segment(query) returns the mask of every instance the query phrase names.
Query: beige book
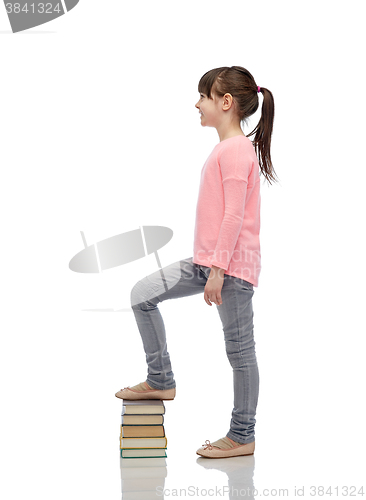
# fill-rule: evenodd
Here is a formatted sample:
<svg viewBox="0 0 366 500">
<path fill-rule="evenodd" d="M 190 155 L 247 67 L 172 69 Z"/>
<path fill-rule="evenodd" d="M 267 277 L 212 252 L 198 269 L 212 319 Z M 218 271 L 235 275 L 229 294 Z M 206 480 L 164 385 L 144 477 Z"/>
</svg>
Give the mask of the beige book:
<svg viewBox="0 0 366 500">
<path fill-rule="evenodd" d="M 142 414 L 138 415 L 134 414 L 121 415 L 121 424 L 124 425 L 162 425 L 163 423 L 164 416 L 156 414 L 156 415 L 147 415 Z"/>
<path fill-rule="evenodd" d="M 167 448 L 167 441 L 166 437 L 155 438 L 149 437 L 139 438 L 120 438 L 120 449 L 131 448 Z"/>
</svg>

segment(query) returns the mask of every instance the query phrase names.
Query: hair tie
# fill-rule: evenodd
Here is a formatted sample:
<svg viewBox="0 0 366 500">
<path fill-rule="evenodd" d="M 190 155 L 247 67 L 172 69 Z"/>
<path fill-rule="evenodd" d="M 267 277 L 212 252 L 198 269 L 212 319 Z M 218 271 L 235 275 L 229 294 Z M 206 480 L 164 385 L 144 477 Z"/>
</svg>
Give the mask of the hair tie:
<svg viewBox="0 0 366 500">
<path fill-rule="evenodd" d="M 257 88 L 257 89 L 258 94 L 261 90 L 261 88 L 259 85 Z"/>
</svg>

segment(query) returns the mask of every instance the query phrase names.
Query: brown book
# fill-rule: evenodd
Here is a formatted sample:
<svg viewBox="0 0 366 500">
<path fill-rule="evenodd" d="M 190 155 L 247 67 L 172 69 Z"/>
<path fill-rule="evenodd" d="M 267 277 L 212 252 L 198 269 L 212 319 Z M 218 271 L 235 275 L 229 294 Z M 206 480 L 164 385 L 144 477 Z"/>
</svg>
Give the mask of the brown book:
<svg viewBox="0 0 366 500">
<path fill-rule="evenodd" d="M 155 425 L 147 426 L 141 425 L 137 426 L 129 425 L 121 425 L 121 431 L 120 436 L 121 438 L 132 437 L 165 437 L 165 432 L 163 425 Z"/>
</svg>

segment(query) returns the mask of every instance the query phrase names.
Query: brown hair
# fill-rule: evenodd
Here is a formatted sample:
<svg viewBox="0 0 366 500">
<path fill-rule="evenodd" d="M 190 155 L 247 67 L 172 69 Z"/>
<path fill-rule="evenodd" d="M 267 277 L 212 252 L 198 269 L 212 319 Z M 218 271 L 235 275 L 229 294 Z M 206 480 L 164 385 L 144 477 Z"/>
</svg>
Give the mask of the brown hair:
<svg viewBox="0 0 366 500">
<path fill-rule="evenodd" d="M 259 106 L 258 89 L 257 85 L 253 77 L 248 70 L 239 66 L 234 66 L 230 67 L 222 67 L 211 70 L 205 73 L 201 78 L 198 85 L 198 91 L 206 95 L 211 99 L 213 93 L 220 97 L 228 93 L 232 95 L 235 108 L 240 121 L 246 123 L 246 119 L 256 112 Z M 271 181 L 276 182 L 276 174 L 273 167 L 270 154 L 271 138 L 273 128 L 274 114 L 274 101 L 272 93 L 264 87 L 260 87 L 260 91 L 263 96 L 263 100 L 261 116 L 259 122 L 252 132 L 247 135 L 247 138 L 255 134 L 253 143 L 258 159 L 261 172 L 271 185 Z"/>
</svg>

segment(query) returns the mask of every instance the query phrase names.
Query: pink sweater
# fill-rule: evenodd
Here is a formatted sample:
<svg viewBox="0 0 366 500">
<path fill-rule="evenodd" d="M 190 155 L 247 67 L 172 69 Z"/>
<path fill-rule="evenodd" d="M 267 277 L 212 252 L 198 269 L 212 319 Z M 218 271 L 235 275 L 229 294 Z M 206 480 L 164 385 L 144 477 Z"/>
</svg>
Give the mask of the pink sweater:
<svg viewBox="0 0 366 500">
<path fill-rule="evenodd" d="M 260 229 L 260 185 L 258 160 L 253 146 L 250 140 L 243 135 L 238 135 L 222 141 L 217 144 L 206 161 L 202 169 L 196 213 L 196 220 L 194 238 L 194 251 L 193 262 L 199 264 L 210 267 L 214 265 L 224 269 L 225 273 L 245 280 L 257 287 L 261 266 L 260 243 L 259 235 Z"/>
</svg>

